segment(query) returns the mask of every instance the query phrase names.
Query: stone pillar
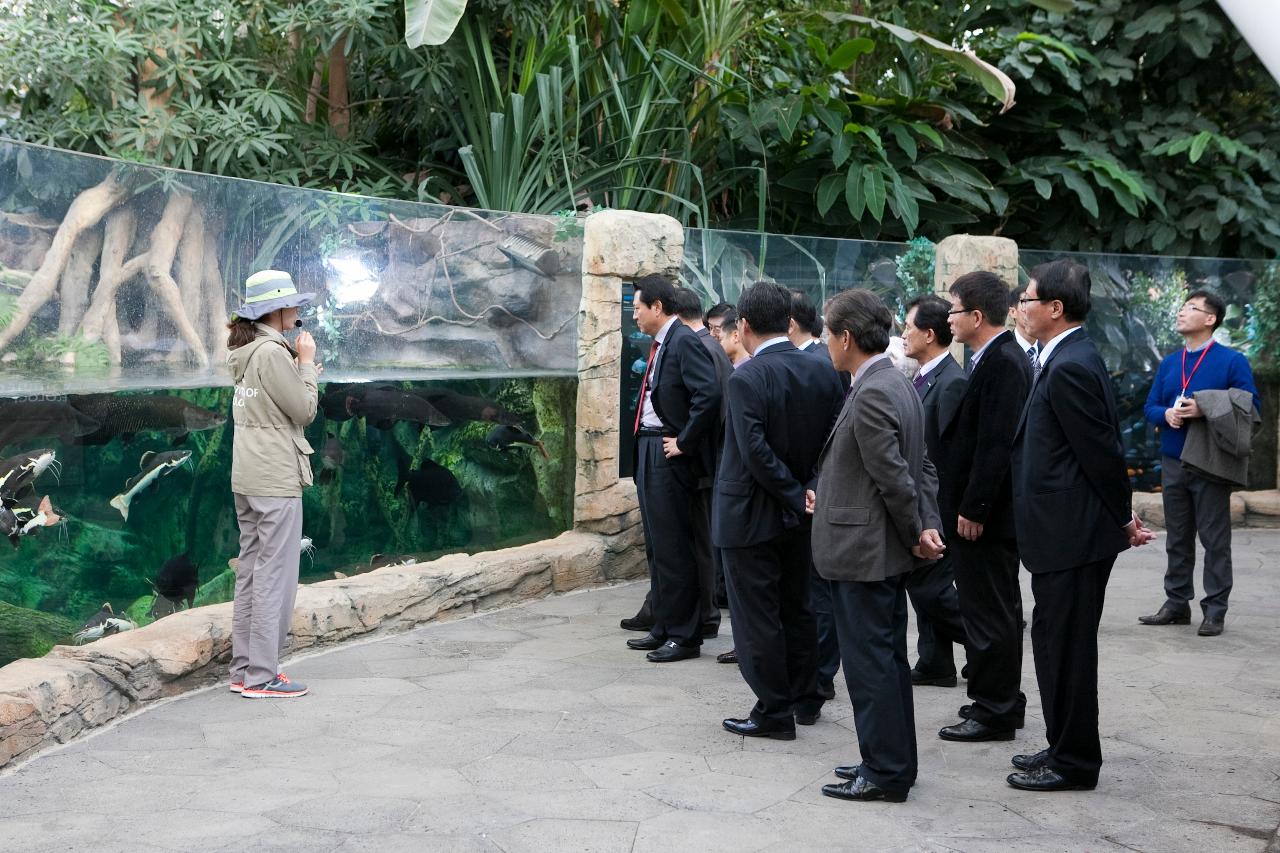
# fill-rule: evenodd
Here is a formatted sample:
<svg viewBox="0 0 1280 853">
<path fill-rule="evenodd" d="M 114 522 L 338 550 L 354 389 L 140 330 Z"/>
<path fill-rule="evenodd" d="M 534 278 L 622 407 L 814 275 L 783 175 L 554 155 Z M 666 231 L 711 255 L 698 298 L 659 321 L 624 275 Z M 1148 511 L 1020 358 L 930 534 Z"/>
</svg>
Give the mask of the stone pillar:
<svg viewBox="0 0 1280 853">
<path fill-rule="evenodd" d="M 683 228 L 676 219 L 663 215 L 611 210 L 594 214 L 586 218 L 583 253 L 583 282 L 578 325 L 577 469 L 575 482 L 574 529 L 610 535 L 639 527 L 639 513 L 633 481 L 618 478 L 619 418 L 619 390 L 622 367 L 621 306 L 623 282 L 654 273 L 676 277 L 681 267 L 684 241 Z"/>
<path fill-rule="evenodd" d="M 983 270 L 992 272 L 1001 277 L 1011 289 L 1018 287 L 1018 248 L 1016 242 L 1009 238 L 961 234 L 946 237 L 935 246 L 935 293 L 949 299 L 948 288 L 959 276 L 971 272 Z M 964 365 L 964 345 L 955 342 L 950 349 L 953 357 Z"/>
<path fill-rule="evenodd" d="M 950 284 L 962 274 L 982 270 L 993 272 L 1003 278 L 1011 289 L 1018 285 L 1018 248 L 1016 242 L 1008 238 L 985 236 L 975 236 L 962 234 L 949 236 L 937 244 L 935 252 L 935 292 L 945 295 Z"/>
</svg>

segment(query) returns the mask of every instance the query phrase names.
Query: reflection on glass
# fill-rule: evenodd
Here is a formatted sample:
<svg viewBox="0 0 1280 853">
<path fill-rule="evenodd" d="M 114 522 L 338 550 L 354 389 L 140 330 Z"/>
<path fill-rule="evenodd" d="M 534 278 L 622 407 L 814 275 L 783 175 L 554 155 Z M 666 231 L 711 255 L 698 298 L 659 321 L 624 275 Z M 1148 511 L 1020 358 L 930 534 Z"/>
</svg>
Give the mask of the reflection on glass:
<svg viewBox="0 0 1280 853">
<path fill-rule="evenodd" d="M 568 375 L 576 371 L 576 317 L 580 293 L 581 239 L 547 217 L 506 214 L 299 189 L 150 167 L 16 143 L 0 142 L 0 394 L 162 387 L 202 387 L 228 384 L 224 324 L 247 275 L 266 267 L 287 270 L 303 290 L 316 291 L 317 338 L 329 379 L 421 379 L 509 372 Z"/>
</svg>

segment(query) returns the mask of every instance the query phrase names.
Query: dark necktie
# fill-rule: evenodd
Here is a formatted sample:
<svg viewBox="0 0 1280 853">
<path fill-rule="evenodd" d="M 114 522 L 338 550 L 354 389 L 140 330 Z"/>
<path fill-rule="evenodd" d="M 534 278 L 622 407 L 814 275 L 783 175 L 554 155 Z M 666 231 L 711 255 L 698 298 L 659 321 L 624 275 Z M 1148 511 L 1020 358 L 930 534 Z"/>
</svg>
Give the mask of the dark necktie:
<svg viewBox="0 0 1280 853">
<path fill-rule="evenodd" d="M 1030 363 L 1034 366 L 1037 360 L 1037 346 L 1034 344 L 1027 348 L 1027 355 Z"/>
<path fill-rule="evenodd" d="M 920 372 L 912 379 L 914 388 L 919 392 L 923 389 L 927 381 L 927 374 Z"/>
<path fill-rule="evenodd" d="M 646 366 L 639 397 L 637 404 L 637 410 L 634 423 L 633 434 L 638 433 L 641 423 L 644 404 L 648 388 L 649 380 L 655 356 L 659 347 L 659 343 L 655 339 L 652 343 Z"/>
<path fill-rule="evenodd" d="M 1033 379 L 1033 384 L 1037 382 L 1042 372 L 1043 366 L 1039 358 L 1034 355 L 1032 357 Z"/>
</svg>

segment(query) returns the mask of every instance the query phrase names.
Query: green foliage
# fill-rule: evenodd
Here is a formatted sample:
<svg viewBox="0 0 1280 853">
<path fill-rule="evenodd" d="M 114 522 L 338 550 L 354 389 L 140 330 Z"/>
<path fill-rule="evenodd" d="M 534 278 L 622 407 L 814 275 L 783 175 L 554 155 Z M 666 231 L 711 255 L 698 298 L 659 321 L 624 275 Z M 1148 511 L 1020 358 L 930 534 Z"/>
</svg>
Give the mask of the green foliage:
<svg viewBox="0 0 1280 853">
<path fill-rule="evenodd" d="M 926 237 L 917 237 L 909 241 L 909 249 L 896 260 L 896 277 L 899 284 L 903 304 L 909 302 L 917 296 L 934 292 L 934 265 L 936 254 L 936 245 Z"/>
<path fill-rule="evenodd" d="M 1132 278 L 1129 312 L 1130 320 L 1150 335 L 1150 345 L 1154 352 L 1164 354 L 1181 345 L 1182 339 L 1175 329 L 1175 315 L 1186 299 L 1188 290 L 1186 273 L 1176 269 L 1168 277 L 1158 278 L 1145 273 L 1137 273 Z"/>
<path fill-rule="evenodd" d="M 454 18 L 460 0 L 408 0 L 409 20 L 396 0 L 191 0 L 142 0 L 115 8 L 89 0 L 33 0 L 0 8 L 0 100 L 7 135 L 64 147 L 280 183 L 542 213 L 610 207 L 669 213 L 687 224 L 896 240 L 922 234 L 935 240 L 960 229 L 1008 235 L 1028 246 L 1062 249 L 1270 257 L 1280 252 L 1280 167 L 1271 141 L 1280 129 L 1275 85 L 1213 0 L 1054 0 L 948 4 L 925 0 L 850 5 L 842 0 L 627 0 L 470 0 L 453 35 L 440 45 L 409 48 L 403 37 L 419 32 L 416 13 Z M 1015 106 L 1007 108 L 1010 79 L 1017 85 Z"/>
<path fill-rule="evenodd" d="M 1257 368 L 1269 375 L 1280 374 L 1280 262 L 1272 262 L 1266 266 L 1255 287 L 1253 302 L 1249 305 L 1248 324 L 1250 344 L 1248 353 Z"/>
</svg>

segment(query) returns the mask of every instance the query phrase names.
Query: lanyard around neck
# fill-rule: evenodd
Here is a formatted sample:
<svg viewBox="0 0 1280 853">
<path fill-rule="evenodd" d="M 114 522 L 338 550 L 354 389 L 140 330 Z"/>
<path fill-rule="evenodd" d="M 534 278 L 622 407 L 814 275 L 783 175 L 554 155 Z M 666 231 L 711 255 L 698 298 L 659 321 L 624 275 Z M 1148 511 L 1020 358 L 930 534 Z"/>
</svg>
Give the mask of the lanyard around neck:
<svg viewBox="0 0 1280 853">
<path fill-rule="evenodd" d="M 1184 347 L 1182 355 L 1181 368 L 1182 389 L 1181 396 L 1185 396 L 1190 382 L 1201 365 L 1208 352 L 1212 347 L 1215 341 L 1211 338 L 1196 361 L 1189 376 L 1186 371 L 1186 366 L 1188 350 Z"/>
</svg>

